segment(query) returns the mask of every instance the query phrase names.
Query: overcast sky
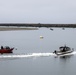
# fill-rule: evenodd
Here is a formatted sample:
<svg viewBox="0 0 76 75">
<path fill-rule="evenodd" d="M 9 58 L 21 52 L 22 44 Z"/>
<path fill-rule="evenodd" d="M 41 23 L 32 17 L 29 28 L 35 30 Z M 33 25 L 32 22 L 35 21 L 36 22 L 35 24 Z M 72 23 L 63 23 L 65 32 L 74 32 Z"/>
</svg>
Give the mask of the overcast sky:
<svg viewBox="0 0 76 75">
<path fill-rule="evenodd" d="M 0 23 L 76 23 L 76 0 L 0 0 Z"/>
</svg>

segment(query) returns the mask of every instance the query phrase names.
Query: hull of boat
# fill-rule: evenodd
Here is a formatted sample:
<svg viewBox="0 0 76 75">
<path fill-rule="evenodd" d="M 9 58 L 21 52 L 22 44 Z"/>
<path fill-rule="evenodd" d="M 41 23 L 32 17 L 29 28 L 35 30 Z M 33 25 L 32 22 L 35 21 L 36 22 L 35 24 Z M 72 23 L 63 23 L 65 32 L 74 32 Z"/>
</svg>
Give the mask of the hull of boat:
<svg viewBox="0 0 76 75">
<path fill-rule="evenodd" d="M 12 52 L 14 48 L 10 48 L 12 49 L 0 49 L 0 52 L 1 54 L 6 53 L 14 53 Z"/>
<path fill-rule="evenodd" d="M 58 55 L 63 55 L 68 54 L 73 52 L 75 50 L 71 50 L 71 51 L 62 52 L 58 51 L 54 54 Z"/>
</svg>

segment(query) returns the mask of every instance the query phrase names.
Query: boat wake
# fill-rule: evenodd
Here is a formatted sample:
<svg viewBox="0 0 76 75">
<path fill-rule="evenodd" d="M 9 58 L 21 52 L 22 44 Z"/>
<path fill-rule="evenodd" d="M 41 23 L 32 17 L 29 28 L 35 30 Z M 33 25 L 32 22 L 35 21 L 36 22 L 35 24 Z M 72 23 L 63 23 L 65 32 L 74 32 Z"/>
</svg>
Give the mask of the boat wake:
<svg viewBox="0 0 76 75">
<path fill-rule="evenodd" d="M 42 57 L 46 56 L 44 57 L 49 56 L 54 56 L 56 54 L 50 53 L 31 53 L 29 54 L 14 54 L 10 55 L 10 54 L 5 55 L 7 54 L 0 55 L 0 58 L 25 58 L 36 57 L 40 57 L 44 56 Z"/>
<path fill-rule="evenodd" d="M 38 57 L 47 57 L 52 56 L 57 57 L 55 56 L 59 57 L 55 54 L 53 53 L 31 53 L 29 54 L 4 54 L 0 55 L 0 58 L 25 58 Z M 63 55 L 58 55 L 61 56 L 66 56 L 75 55 L 76 54 L 75 50 L 74 52 Z"/>
</svg>

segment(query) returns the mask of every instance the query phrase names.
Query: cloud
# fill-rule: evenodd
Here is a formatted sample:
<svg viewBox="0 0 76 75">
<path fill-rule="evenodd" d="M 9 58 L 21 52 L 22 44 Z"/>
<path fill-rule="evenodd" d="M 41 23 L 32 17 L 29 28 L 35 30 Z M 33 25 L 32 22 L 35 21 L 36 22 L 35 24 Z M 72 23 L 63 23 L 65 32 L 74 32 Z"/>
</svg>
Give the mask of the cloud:
<svg viewBox="0 0 76 75">
<path fill-rule="evenodd" d="M 76 3 L 75 5 L 76 1 L 74 0 L 0 0 L 0 22 L 22 22 L 27 23 L 25 22 L 29 23 L 28 22 L 32 23 L 30 22 L 45 23 L 75 23 L 76 17 L 76 9 L 75 11 L 76 7 Z"/>
</svg>

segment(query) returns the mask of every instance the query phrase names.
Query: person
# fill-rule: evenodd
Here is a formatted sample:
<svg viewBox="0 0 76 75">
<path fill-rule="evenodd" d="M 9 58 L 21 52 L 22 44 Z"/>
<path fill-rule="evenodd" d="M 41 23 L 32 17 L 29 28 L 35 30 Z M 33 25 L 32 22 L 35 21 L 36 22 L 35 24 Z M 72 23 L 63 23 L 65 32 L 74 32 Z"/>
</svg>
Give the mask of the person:
<svg viewBox="0 0 76 75">
<path fill-rule="evenodd" d="M 55 53 L 57 53 L 56 49 L 53 53 L 57 54 Z"/>
<path fill-rule="evenodd" d="M 1 49 L 3 49 L 3 46 L 1 46 Z"/>
</svg>

